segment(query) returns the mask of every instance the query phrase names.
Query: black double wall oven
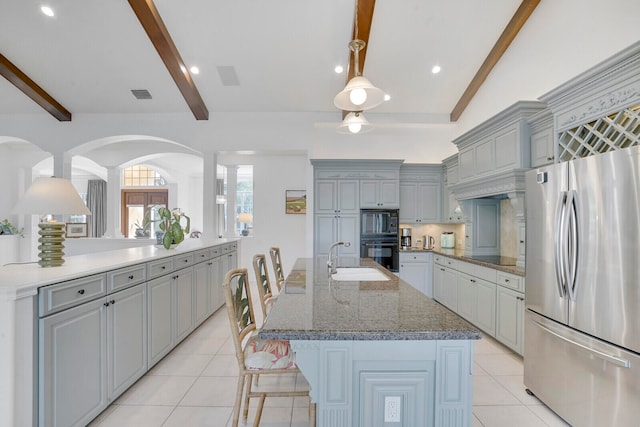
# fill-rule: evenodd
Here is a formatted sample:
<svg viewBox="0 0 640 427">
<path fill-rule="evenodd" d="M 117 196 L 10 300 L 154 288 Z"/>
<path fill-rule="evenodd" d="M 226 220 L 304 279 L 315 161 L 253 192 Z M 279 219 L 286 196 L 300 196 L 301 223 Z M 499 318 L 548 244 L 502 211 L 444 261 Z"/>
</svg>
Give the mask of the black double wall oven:
<svg viewBox="0 0 640 427">
<path fill-rule="evenodd" d="M 360 215 L 360 223 L 361 227 L 360 240 L 361 249 L 359 254 L 363 258 L 370 258 L 387 269 L 393 272 L 399 272 L 399 259 L 398 214 L 400 212 L 396 209 L 389 210 L 375 209 L 362 209 Z"/>
</svg>

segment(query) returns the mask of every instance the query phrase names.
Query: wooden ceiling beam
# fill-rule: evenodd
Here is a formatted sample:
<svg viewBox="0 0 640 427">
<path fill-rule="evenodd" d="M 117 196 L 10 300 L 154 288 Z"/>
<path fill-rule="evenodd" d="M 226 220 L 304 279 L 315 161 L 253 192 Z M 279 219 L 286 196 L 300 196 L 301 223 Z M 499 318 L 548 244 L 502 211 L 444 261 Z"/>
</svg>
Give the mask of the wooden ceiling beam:
<svg viewBox="0 0 640 427">
<path fill-rule="evenodd" d="M 9 60 L 4 55 L 0 54 L 0 75 L 4 76 L 11 83 L 40 106 L 60 121 L 71 121 L 72 114 L 37 84 Z"/>
<path fill-rule="evenodd" d="M 369 39 L 375 6 L 375 0 L 356 0 L 354 11 L 354 26 L 352 30 L 352 36 L 350 40 L 359 39 L 365 42 L 365 46 L 359 52 L 359 70 L 362 75 L 364 69 L 367 51 L 369 44 Z M 353 53 L 349 49 L 349 57 L 347 75 L 345 85 L 355 76 L 355 59 Z M 350 112 L 346 111 L 343 111 L 343 119 Z M 356 32 L 356 26 L 357 28 L 357 35 Z"/>
<path fill-rule="evenodd" d="M 456 122 L 471 101 L 492 70 L 526 22 L 541 0 L 523 0 L 521 4 L 477 72 L 456 105 L 450 114 L 450 121 Z"/>
<path fill-rule="evenodd" d="M 209 112 L 192 79 L 161 17 L 152 0 L 128 0 L 130 5 L 157 51 L 189 107 L 197 120 L 208 120 L 209 116 Z"/>
</svg>

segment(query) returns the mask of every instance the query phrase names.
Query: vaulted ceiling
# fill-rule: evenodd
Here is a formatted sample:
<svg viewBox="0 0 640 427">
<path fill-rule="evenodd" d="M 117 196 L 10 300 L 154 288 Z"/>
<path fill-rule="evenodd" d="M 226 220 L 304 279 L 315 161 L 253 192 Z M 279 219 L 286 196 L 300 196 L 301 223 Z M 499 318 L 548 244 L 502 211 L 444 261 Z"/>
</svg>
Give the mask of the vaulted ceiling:
<svg viewBox="0 0 640 427">
<path fill-rule="evenodd" d="M 204 119 L 219 112 L 334 112 L 333 98 L 347 81 L 349 53 L 348 44 L 354 34 L 354 0 L 274 0 L 266 1 L 244 0 L 108 0 L 48 0 L 56 15 L 48 18 L 40 10 L 42 0 L 11 0 L 0 4 L 0 55 L 0 70 L 21 80 L 27 91 L 49 104 L 58 120 L 67 120 L 75 114 L 106 113 L 193 113 L 195 119 Z M 445 123 L 459 114 L 485 76 L 535 7 L 539 0 L 493 0 L 489 3 L 475 0 L 358 0 L 359 38 L 366 38 L 367 20 L 371 21 L 367 49 L 361 57 L 361 72 L 392 97 L 375 110 L 382 113 L 420 115 L 426 122 Z M 0 114 L 47 113 L 8 79 L 0 79 Z M 147 89 L 152 99 L 137 100 L 130 91 Z M 200 74 L 184 73 L 181 65 L 199 67 Z M 434 64 L 443 68 L 439 74 L 430 73 Z M 18 73 L 22 73 L 43 90 L 38 90 Z M 336 75 L 334 66 L 342 65 L 346 71 Z"/>
</svg>

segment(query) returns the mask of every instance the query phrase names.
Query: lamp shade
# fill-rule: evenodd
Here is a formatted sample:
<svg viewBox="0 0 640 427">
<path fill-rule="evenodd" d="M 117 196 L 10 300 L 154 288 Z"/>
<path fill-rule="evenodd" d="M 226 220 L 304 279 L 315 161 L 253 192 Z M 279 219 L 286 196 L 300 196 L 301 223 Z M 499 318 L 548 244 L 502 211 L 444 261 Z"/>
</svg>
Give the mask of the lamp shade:
<svg viewBox="0 0 640 427">
<path fill-rule="evenodd" d="M 241 223 L 250 223 L 253 221 L 253 217 L 251 213 L 240 213 L 238 216 L 238 221 Z"/>
<path fill-rule="evenodd" d="M 85 204 L 72 184 L 68 179 L 56 178 L 51 177 L 49 178 L 39 178 L 32 184 L 12 210 L 13 214 L 65 215 L 70 214 L 92 215 L 90 211 Z"/>
<path fill-rule="evenodd" d="M 364 76 L 356 76 L 349 81 L 343 90 L 334 97 L 334 105 L 338 108 L 344 111 L 364 111 L 376 107 L 384 102 L 384 92 L 380 89 L 376 87 Z M 352 95 L 353 91 L 357 91 Z"/>
<path fill-rule="evenodd" d="M 362 112 L 349 112 L 346 116 L 341 124 L 337 127 L 337 132 L 343 134 L 354 134 L 365 133 L 373 129 L 373 127 L 367 120 Z"/>
</svg>

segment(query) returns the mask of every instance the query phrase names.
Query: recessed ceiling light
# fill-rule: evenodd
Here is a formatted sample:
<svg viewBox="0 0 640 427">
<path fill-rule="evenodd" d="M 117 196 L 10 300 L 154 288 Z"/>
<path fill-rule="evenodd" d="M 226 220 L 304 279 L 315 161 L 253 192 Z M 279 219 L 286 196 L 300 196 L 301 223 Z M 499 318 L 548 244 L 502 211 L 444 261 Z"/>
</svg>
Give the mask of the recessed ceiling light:
<svg viewBox="0 0 640 427">
<path fill-rule="evenodd" d="M 195 75 L 199 74 L 199 68 L 196 66 L 192 66 L 190 69 L 190 70 L 192 74 L 197 74 Z"/>
<path fill-rule="evenodd" d="M 40 10 L 43 13 L 47 16 L 52 17 L 54 16 L 54 12 L 50 7 L 46 6 L 41 6 Z"/>
<path fill-rule="evenodd" d="M 384 101 L 389 101 L 391 98 L 392 97 L 388 94 L 385 94 L 384 97 Z"/>
<path fill-rule="evenodd" d="M 340 74 L 344 71 L 343 67 L 341 65 L 337 65 L 334 69 L 335 73 Z"/>
<path fill-rule="evenodd" d="M 433 74 L 436 74 L 440 72 L 441 71 L 441 67 L 438 65 L 434 65 L 436 66 L 433 66 L 432 70 L 431 70 Z"/>
</svg>

